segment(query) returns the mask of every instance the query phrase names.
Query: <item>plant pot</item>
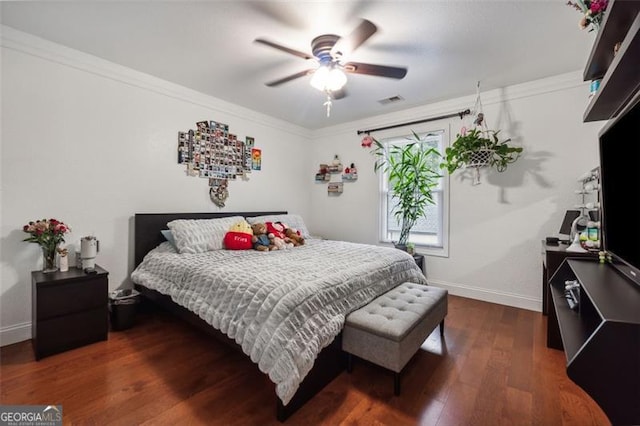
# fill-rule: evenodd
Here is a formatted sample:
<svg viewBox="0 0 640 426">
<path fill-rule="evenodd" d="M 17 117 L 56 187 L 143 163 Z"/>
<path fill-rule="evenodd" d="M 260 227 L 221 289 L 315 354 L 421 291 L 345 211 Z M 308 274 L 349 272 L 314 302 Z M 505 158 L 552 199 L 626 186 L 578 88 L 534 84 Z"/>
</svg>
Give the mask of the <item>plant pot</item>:
<svg viewBox="0 0 640 426">
<path fill-rule="evenodd" d="M 490 149 L 482 148 L 475 151 L 468 152 L 468 156 L 469 160 L 464 167 L 470 168 L 468 167 L 483 167 L 489 165 L 492 158 L 496 150 Z"/>
<path fill-rule="evenodd" d="M 407 250 L 407 245 L 405 244 L 400 244 L 394 243 L 394 246 L 395 248 L 406 252 Z"/>
</svg>

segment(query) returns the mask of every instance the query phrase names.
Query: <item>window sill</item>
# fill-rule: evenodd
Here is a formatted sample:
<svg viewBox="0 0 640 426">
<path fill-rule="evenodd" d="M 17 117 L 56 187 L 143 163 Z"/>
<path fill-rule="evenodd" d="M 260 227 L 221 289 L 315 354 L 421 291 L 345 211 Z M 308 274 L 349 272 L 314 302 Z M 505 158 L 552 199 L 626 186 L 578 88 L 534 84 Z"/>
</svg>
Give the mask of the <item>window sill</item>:
<svg viewBox="0 0 640 426">
<path fill-rule="evenodd" d="M 414 250 L 415 253 L 420 254 L 427 256 L 432 256 L 436 257 L 449 258 L 448 248 L 442 248 L 438 247 L 438 248 L 426 246 L 416 246 Z"/>
<path fill-rule="evenodd" d="M 429 256 L 448 258 L 449 254 L 448 247 L 438 247 L 423 245 L 415 244 L 414 253 L 422 255 Z M 381 241 L 378 243 L 386 245 L 393 246 L 393 242 L 389 241 Z"/>
</svg>

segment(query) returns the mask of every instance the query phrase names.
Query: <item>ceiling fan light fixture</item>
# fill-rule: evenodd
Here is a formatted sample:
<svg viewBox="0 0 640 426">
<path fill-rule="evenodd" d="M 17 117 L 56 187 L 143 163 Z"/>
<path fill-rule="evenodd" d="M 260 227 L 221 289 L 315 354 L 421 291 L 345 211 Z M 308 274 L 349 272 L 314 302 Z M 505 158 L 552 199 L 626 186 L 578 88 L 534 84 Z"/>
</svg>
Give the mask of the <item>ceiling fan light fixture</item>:
<svg viewBox="0 0 640 426">
<path fill-rule="evenodd" d="M 325 92 L 330 91 L 336 91 L 342 89 L 347 82 L 347 78 L 345 74 L 340 68 L 332 67 L 320 66 L 314 73 L 310 81 L 310 85 L 318 90 Z"/>
</svg>

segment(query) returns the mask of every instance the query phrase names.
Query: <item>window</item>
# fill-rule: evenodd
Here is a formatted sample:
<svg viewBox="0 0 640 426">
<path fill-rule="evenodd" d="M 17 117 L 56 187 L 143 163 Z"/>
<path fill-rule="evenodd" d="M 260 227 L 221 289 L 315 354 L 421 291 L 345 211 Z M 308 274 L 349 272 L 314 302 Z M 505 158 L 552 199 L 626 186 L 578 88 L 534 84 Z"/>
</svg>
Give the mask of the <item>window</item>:
<svg viewBox="0 0 640 426">
<path fill-rule="evenodd" d="M 448 179 L 446 173 L 442 173 L 438 185 L 432 192 L 435 204 L 427 206 L 425 215 L 417 221 L 410 233 L 409 241 L 420 247 L 422 252 L 433 255 L 448 256 Z M 402 224 L 394 217 L 396 202 L 393 198 L 393 193 L 389 187 L 387 174 L 381 172 L 381 195 L 380 199 L 381 211 L 381 241 L 386 242 L 398 241 Z M 418 133 L 422 143 L 434 148 L 440 153 L 444 153 L 444 148 L 446 132 L 442 130 L 435 132 Z M 385 138 L 381 141 L 386 150 L 392 145 L 400 146 L 411 142 L 412 136 L 406 136 Z M 439 162 L 437 158 L 434 158 L 434 170 L 440 170 L 438 166 Z"/>
</svg>

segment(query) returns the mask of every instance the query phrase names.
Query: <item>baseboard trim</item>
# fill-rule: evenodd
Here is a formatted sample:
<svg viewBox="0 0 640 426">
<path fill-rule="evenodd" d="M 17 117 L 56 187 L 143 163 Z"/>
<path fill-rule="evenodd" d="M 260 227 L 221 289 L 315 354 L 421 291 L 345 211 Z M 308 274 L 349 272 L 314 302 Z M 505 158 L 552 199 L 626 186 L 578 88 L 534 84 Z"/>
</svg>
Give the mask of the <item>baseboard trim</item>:
<svg viewBox="0 0 640 426">
<path fill-rule="evenodd" d="M 459 296 L 509 306 L 540 312 L 542 311 L 542 303 L 541 299 L 532 298 L 512 293 L 493 290 L 443 281 L 439 280 L 429 279 L 429 284 L 448 290 L 451 295 Z"/>
<path fill-rule="evenodd" d="M 31 339 L 32 335 L 31 322 L 24 323 L 18 324 L 0 328 L 0 347 L 9 345 Z"/>
</svg>

